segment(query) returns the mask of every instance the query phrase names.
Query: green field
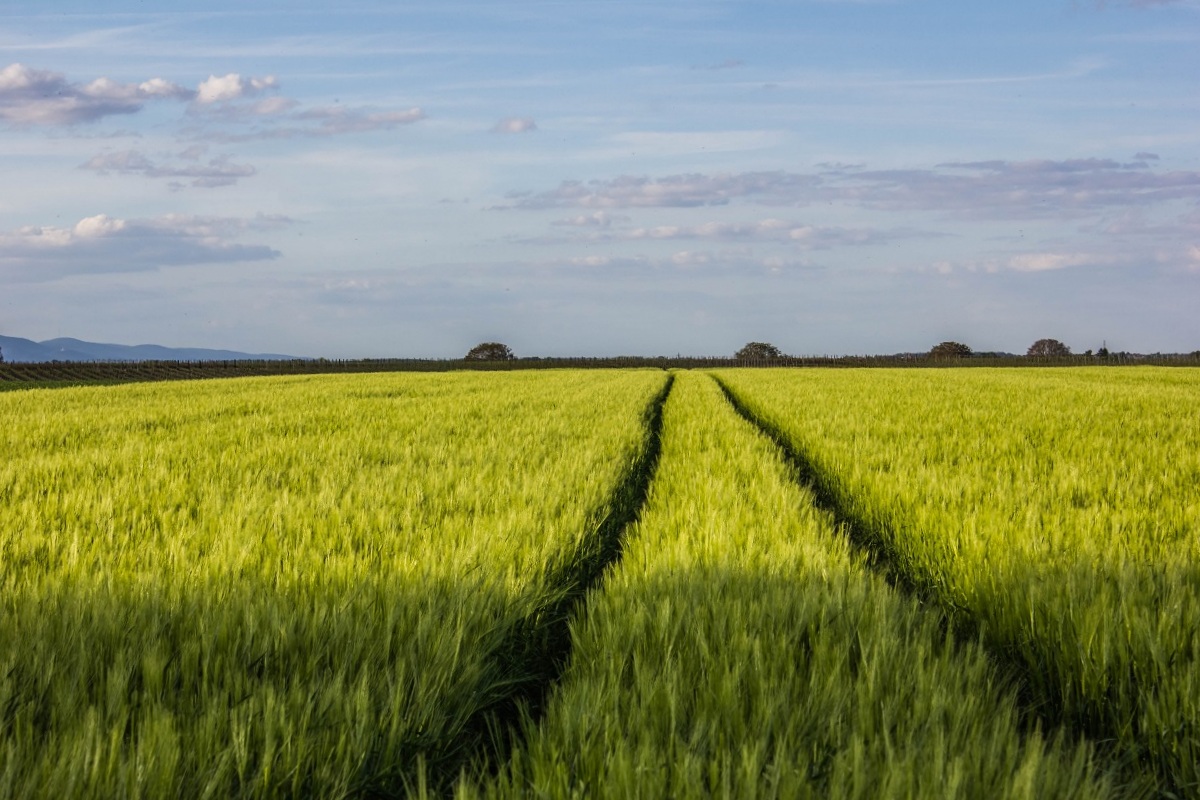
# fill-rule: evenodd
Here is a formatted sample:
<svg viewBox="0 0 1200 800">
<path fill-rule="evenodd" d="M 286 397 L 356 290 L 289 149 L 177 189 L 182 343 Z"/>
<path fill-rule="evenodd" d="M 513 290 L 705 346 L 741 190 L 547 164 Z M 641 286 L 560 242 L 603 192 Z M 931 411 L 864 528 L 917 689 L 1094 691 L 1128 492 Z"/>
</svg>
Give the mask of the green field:
<svg viewBox="0 0 1200 800">
<path fill-rule="evenodd" d="M 295 376 L 0 392 L 0 797 L 379 797 L 450 794 L 467 797 L 1200 797 L 1200 471 L 1200 370 L 1141 369 L 576 371 Z"/>
</svg>

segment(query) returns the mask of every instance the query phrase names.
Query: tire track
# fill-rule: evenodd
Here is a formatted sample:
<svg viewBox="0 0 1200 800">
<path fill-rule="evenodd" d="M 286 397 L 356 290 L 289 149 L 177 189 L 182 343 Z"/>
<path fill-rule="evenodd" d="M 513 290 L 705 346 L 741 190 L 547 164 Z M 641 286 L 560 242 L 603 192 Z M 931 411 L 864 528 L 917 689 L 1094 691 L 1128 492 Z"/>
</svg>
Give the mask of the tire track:
<svg viewBox="0 0 1200 800">
<path fill-rule="evenodd" d="M 559 590 L 509 629 L 492 657 L 510 689 L 504 696 L 474 713 L 453 742 L 444 742 L 405 761 L 417 764 L 417 775 L 374 776 L 355 796 L 375 798 L 415 795 L 454 796 L 454 784 L 462 774 L 493 775 L 504 765 L 513 749 L 521 743 L 525 731 L 537 725 L 544 715 L 549 695 L 561 677 L 571 655 L 571 624 L 589 591 L 597 585 L 608 569 L 621 560 L 625 530 L 637 521 L 645 505 L 661 453 L 663 409 L 674 383 L 674 375 L 668 375 L 661 390 L 644 411 L 645 440 L 639 454 L 611 495 L 604 516 L 597 521 L 592 535 L 582 538 L 578 547 L 555 564 L 548 565 L 548 584 Z"/>
<path fill-rule="evenodd" d="M 736 412 L 775 444 L 794 471 L 797 482 L 812 491 L 815 504 L 832 518 L 854 547 L 864 555 L 868 565 L 896 589 L 920 602 L 939 607 L 944 611 L 948 633 L 960 642 L 981 641 L 1002 675 L 1016 688 L 1022 728 L 1026 731 L 1058 732 L 1074 741 L 1087 739 L 1108 756 L 1131 786 L 1140 786 L 1144 780 L 1144 765 L 1139 764 L 1139 755 L 1119 749 L 1111 731 L 1081 724 L 1068 714 L 1056 698 L 1034 688 L 1038 683 L 1029 672 L 1029 666 L 983 635 L 980 620 L 969 610 L 947 603 L 936 587 L 922 581 L 906 567 L 905 560 L 887 534 L 847 507 L 839 498 L 836 478 L 818 469 L 781 429 L 754 413 L 719 376 L 710 374 Z"/>
</svg>

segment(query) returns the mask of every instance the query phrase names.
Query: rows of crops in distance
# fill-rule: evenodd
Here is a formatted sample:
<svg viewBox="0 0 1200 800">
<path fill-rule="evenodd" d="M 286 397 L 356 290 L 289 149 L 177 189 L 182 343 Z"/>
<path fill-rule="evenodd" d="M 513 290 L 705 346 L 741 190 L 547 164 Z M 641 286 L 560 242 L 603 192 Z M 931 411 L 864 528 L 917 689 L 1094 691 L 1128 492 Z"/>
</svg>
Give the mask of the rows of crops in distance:
<svg viewBox="0 0 1200 800">
<path fill-rule="evenodd" d="M 343 373 L 530 370 L 535 369 L 709 369 L 743 367 L 913 368 L 918 367 L 1061 367 L 1086 365 L 1118 367 L 1129 364 L 1172 366 L 1200 366 L 1200 353 L 1143 355 L 1115 354 L 1106 358 L 1082 355 L 1059 358 L 1037 358 L 1022 356 L 975 356 L 967 358 L 935 358 L 922 354 L 863 356 L 787 356 L 776 359 L 739 359 L 726 356 L 698 357 L 590 357 L 586 358 L 530 357 L 499 361 L 397 358 L 332 360 L 326 359 L 195 361 L 83 362 L 0 362 L 0 391 L 38 387 L 168 380 Z"/>
<path fill-rule="evenodd" d="M 699 373 L 680 373 L 664 410 L 662 455 L 647 505 L 627 538 L 622 559 L 591 594 L 574 632 L 571 661 L 542 718 L 497 778 L 459 787 L 460 796 L 665 798 L 726 797 L 913 798 L 1107 797 L 1112 787 L 1098 770 L 1090 746 L 1020 729 L 1014 697 L 978 643 L 957 644 L 947 635 L 942 615 L 902 595 L 869 570 L 789 471 L 776 447 L 737 416 L 711 378 Z"/>
<path fill-rule="evenodd" d="M 719 376 L 752 413 L 783 434 L 812 463 L 820 480 L 852 518 L 861 519 L 897 568 L 949 608 L 982 626 L 994 650 L 1021 664 L 1032 689 L 1044 707 L 1082 730 L 1119 741 L 1127 769 L 1151 774 L 1162 791 L 1200 798 L 1200 425 L 1200 370 L 1141 368 L 1131 370 L 834 372 L 720 372 Z"/>
<path fill-rule="evenodd" d="M 586 549 L 615 489 L 646 444 L 645 412 L 665 385 L 662 371 L 292 377 L 10 392 L 0 395 L 0 566 L 0 797 L 328 797 L 402 790 L 404 784 L 458 769 L 488 732 L 476 729 L 482 710 L 505 702 L 524 677 L 509 662 L 512 632 L 562 593 L 555 566 Z"/>
</svg>

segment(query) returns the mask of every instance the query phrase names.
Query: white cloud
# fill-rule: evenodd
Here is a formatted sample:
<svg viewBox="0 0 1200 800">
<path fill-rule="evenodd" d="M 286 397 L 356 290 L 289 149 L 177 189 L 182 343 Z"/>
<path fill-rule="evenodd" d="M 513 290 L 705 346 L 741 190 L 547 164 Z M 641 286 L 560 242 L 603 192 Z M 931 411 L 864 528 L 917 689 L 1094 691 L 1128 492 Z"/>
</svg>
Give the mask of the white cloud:
<svg viewBox="0 0 1200 800">
<path fill-rule="evenodd" d="M 1045 252 L 1043 253 L 1030 253 L 1012 257 L 1008 260 L 1007 265 L 1009 269 L 1021 272 L 1038 272 L 1062 269 L 1096 263 L 1097 257 L 1082 253 L 1065 253 Z"/>
<path fill-rule="evenodd" d="M 959 261 L 943 260 L 933 261 L 926 267 L 918 268 L 918 272 L 934 272 L 938 274 L 947 275 L 963 272 L 970 273 L 995 273 L 1012 272 L 1029 273 L 1050 272 L 1079 267 L 1120 266 L 1124 268 L 1132 268 L 1143 264 L 1143 257 L 1135 254 L 1101 254 L 1085 252 L 1066 252 L 1047 250 Z"/>
<path fill-rule="evenodd" d="M 1200 271 L 1200 245 L 1193 245 L 1188 248 L 1186 256 L 1188 267 L 1190 271 Z"/>
<path fill-rule="evenodd" d="M 75 226 L 72 232 L 73 236 L 82 239 L 90 239 L 113 235 L 125 230 L 129 224 L 124 220 L 112 218 L 104 214 L 82 219 Z"/>
<path fill-rule="evenodd" d="M 249 106 L 250 113 L 259 116 L 272 116 L 285 113 L 293 109 L 298 105 L 296 101 L 289 98 L 281 97 L 271 97 L 256 102 Z"/>
<path fill-rule="evenodd" d="M 590 255 L 592 256 L 574 257 L 569 260 L 569 263 L 574 266 L 593 267 L 600 267 L 609 265 L 614 260 L 606 256 Z"/>
<path fill-rule="evenodd" d="M 537 130 L 537 126 L 534 120 L 528 117 L 509 117 L 500 120 L 491 129 L 493 133 L 510 134 L 530 132 Z"/>
<path fill-rule="evenodd" d="M 212 75 L 200 84 L 196 93 L 196 102 L 205 105 L 227 102 L 245 97 L 256 95 L 268 90 L 278 88 L 278 81 L 274 76 L 258 77 L 244 77 L 236 73 L 231 73 L 220 77 Z"/>
<path fill-rule="evenodd" d="M 670 257 L 671 262 L 677 266 L 686 267 L 699 266 L 708 264 L 713 261 L 713 257 L 710 253 L 691 251 L 678 251 Z"/>
<path fill-rule="evenodd" d="M 69 125 L 96 121 L 108 116 L 137 113 L 148 100 L 159 99 L 185 100 L 193 96 L 190 91 L 160 78 L 154 78 L 139 84 L 122 84 L 105 77 L 83 84 L 69 82 L 63 74 L 47 70 L 34 69 L 14 62 L 0 71 L 0 120 L 19 126 L 40 125 Z"/>
<path fill-rule="evenodd" d="M 210 263 L 266 260 L 278 257 L 281 253 L 265 245 L 236 243 L 234 239 L 246 232 L 274 229 L 291 223 L 287 218 L 263 216 L 247 218 L 170 215 L 147 219 L 125 219 L 98 214 L 80 220 L 69 228 L 54 226 L 26 226 L 0 235 L 0 274 L 12 280 L 47 280 L 70 274 L 145 271 L 163 267 Z"/>
<path fill-rule="evenodd" d="M 190 99 L 194 94 L 185 88 L 172 83 L 161 78 L 154 78 L 140 84 L 138 88 L 141 93 L 147 97 L 159 97 L 175 99 Z"/>
<path fill-rule="evenodd" d="M 614 215 L 604 211 L 598 211 L 590 214 L 579 215 L 550 222 L 553 226 L 587 228 L 591 227 L 602 228 L 609 228 L 615 221 L 628 221 L 628 216 Z"/>
</svg>

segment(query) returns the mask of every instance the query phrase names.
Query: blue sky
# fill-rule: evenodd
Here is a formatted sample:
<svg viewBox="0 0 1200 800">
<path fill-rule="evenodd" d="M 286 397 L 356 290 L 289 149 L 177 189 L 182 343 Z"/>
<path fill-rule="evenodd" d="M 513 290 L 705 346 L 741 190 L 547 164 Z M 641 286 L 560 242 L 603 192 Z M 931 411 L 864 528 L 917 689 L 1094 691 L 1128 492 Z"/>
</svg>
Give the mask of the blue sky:
<svg viewBox="0 0 1200 800">
<path fill-rule="evenodd" d="M 1037 338 L 1058 337 L 1076 350 L 1193 351 L 1200 341 L 1200 0 L 1019 2 L 616 0 L 492 2 L 209 2 L 197 11 L 157 2 L 87 2 L 0 3 L 0 334 L 39 339 L 58 337 L 339 357 L 458 357 L 478 341 L 503 340 L 519 355 L 723 355 L 757 339 L 798 355 L 920 351 L 949 338 L 982 350 L 1024 351 Z"/>
</svg>

